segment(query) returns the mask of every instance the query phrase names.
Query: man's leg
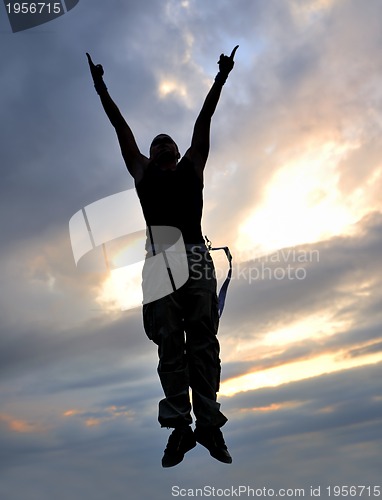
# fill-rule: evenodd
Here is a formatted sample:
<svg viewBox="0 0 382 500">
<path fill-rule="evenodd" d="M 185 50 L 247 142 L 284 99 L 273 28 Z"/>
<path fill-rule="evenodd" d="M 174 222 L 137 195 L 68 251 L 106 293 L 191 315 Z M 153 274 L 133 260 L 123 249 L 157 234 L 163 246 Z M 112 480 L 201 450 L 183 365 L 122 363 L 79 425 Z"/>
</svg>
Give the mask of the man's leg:
<svg viewBox="0 0 382 500">
<path fill-rule="evenodd" d="M 196 424 L 195 437 L 197 441 L 207 448 L 214 458 L 225 463 L 231 463 L 232 459 L 227 448 L 220 428 L 226 423 L 227 419 L 220 411 L 220 404 L 216 402 L 220 381 L 220 360 L 219 356 L 220 348 L 217 337 L 218 323 L 218 307 L 216 294 L 208 290 L 202 289 L 193 289 L 188 297 L 185 325 L 186 335 L 186 348 L 190 378 L 190 385 L 192 389 L 193 407 L 196 418 Z"/>
<path fill-rule="evenodd" d="M 221 365 L 219 356 L 220 348 L 217 336 L 218 323 L 219 323 L 216 294 L 208 290 L 202 289 L 189 289 L 185 307 L 185 313 L 186 349 L 190 381 L 190 385 L 192 389 L 193 408 L 198 425 L 222 427 L 228 419 L 220 412 L 220 405 L 217 401 L 217 393 L 219 389 Z"/>
<path fill-rule="evenodd" d="M 162 427 L 172 427 L 187 426 L 192 423 L 191 410 L 189 395 L 189 374 L 185 349 L 185 340 L 182 307 L 178 300 L 177 292 L 157 300 L 143 306 L 143 313 L 144 325 L 147 336 L 158 345 L 158 354 L 159 358 L 158 371 L 165 397 L 159 404 L 159 411 L 158 420 Z"/>
<path fill-rule="evenodd" d="M 143 314 L 145 330 L 149 338 L 157 344 L 159 359 L 158 372 L 164 392 L 166 397 L 159 404 L 159 414 L 158 419 L 162 427 L 174 427 L 173 431 L 169 438 L 162 460 L 162 467 L 173 467 L 182 461 L 185 453 L 196 446 L 195 436 L 190 426 L 192 419 L 190 412 L 191 408 L 189 396 L 189 376 L 185 348 L 184 327 L 181 307 L 174 293 L 144 306 Z"/>
</svg>

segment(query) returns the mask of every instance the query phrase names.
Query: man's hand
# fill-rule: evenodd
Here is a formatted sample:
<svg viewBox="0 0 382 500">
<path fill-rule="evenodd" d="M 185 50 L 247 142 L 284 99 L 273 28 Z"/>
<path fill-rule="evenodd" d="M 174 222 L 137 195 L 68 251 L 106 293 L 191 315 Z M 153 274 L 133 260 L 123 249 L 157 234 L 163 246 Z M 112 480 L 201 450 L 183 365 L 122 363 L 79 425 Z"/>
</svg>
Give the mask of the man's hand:
<svg viewBox="0 0 382 500">
<path fill-rule="evenodd" d="M 230 56 L 227 56 L 223 54 L 220 55 L 220 58 L 218 62 L 219 68 L 220 73 L 226 78 L 230 72 L 233 68 L 234 64 L 234 56 L 239 46 L 238 44 L 232 51 Z"/>
<path fill-rule="evenodd" d="M 98 94 L 99 94 L 103 91 L 107 90 L 107 88 L 103 80 L 104 71 L 102 65 L 98 64 L 96 66 L 93 62 L 89 53 L 86 53 L 89 65 L 95 88 Z"/>
</svg>

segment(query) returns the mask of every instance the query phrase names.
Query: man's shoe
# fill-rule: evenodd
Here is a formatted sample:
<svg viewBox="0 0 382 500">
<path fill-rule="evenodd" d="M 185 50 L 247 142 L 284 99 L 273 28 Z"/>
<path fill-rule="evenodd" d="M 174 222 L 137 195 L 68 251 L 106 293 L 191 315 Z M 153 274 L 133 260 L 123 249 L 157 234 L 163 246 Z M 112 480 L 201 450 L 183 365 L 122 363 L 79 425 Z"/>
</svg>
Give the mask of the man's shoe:
<svg viewBox="0 0 382 500">
<path fill-rule="evenodd" d="M 166 468 L 175 466 L 182 461 L 186 452 L 190 450 L 196 446 L 196 442 L 194 434 L 190 426 L 183 428 L 175 428 L 169 438 L 162 460 L 162 466 Z"/>
<path fill-rule="evenodd" d="M 224 463 L 228 464 L 232 463 L 232 458 L 229 453 L 222 434 L 220 428 L 216 427 L 205 427 L 207 428 L 196 427 L 194 434 L 196 441 L 206 447 L 210 453 L 212 457 Z"/>
</svg>

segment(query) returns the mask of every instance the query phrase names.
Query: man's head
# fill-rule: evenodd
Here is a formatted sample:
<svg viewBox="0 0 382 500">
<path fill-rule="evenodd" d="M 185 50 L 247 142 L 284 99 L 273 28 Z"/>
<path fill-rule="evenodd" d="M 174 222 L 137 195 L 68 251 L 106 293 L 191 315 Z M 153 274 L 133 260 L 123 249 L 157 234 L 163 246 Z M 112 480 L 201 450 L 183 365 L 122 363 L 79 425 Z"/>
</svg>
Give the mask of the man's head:
<svg viewBox="0 0 382 500">
<path fill-rule="evenodd" d="M 150 160 L 154 161 L 159 165 L 164 167 L 172 165 L 176 165 L 180 157 L 180 155 L 177 144 L 175 142 L 169 135 L 165 134 L 158 134 L 153 140 L 150 147 Z"/>
</svg>

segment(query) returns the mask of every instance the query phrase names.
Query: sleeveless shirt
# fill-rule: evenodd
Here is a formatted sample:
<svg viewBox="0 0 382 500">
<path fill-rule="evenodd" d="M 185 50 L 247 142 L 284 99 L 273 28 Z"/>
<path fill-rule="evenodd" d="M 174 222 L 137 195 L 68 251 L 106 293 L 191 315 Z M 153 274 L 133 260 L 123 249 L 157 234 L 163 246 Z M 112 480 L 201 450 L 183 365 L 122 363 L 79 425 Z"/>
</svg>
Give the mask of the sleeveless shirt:
<svg viewBox="0 0 382 500">
<path fill-rule="evenodd" d="M 201 228 L 201 223 L 203 204 L 203 182 L 196 174 L 193 164 L 186 156 L 179 161 L 175 170 L 163 170 L 152 162 L 148 165 L 141 180 L 136 186 L 137 193 L 141 204 L 147 226 L 169 226 L 177 228 L 181 231 L 185 244 L 197 244 L 204 243 Z"/>
</svg>

